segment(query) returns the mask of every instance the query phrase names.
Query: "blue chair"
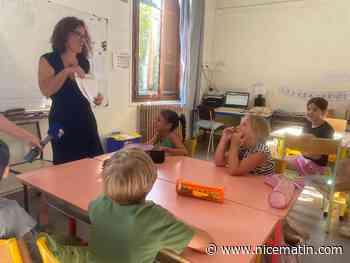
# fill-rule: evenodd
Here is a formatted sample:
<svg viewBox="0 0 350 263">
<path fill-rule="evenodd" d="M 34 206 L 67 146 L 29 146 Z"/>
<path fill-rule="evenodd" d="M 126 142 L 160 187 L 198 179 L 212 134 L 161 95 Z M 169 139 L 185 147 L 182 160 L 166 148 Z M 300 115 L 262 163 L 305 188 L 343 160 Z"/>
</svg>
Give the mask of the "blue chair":
<svg viewBox="0 0 350 263">
<path fill-rule="evenodd" d="M 195 124 L 195 134 L 199 134 L 199 130 L 204 130 L 204 132 L 206 132 L 210 134 L 209 139 L 207 153 L 207 159 L 209 159 L 209 154 L 214 151 L 214 135 L 217 130 L 225 126 L 223 123 L 215 121 L 215 115 L 214 109 L 205 105 L 199 105 L 197 108 L 198 119 Z"/>
</svg>

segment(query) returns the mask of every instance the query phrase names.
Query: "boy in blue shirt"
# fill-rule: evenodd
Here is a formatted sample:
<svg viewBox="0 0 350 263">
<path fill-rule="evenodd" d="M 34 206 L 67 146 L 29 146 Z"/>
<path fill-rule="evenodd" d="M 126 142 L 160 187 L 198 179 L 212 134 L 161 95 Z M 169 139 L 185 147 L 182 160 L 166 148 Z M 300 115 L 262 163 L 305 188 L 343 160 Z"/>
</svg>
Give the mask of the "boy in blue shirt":
<svg viewBox="0 0 350 263">
<path fill-rule="evenodd" d="M 36 226 L 36 222 L 25 211 L 16 201 L 3 198 L 0 198 L 0 239 L 16 238 L 17 239 L 21 255 L 25 263 L 32 262 L 32 260 L 27 246 L 27 242 L 31 243 L 32 248 L 34 245 L 34 240 L 31 232 L 34 228 Z M 0 140 L 0 180 L 8 175 L 9 171 L 9 149 L 7 145 Z"/>
</svg>

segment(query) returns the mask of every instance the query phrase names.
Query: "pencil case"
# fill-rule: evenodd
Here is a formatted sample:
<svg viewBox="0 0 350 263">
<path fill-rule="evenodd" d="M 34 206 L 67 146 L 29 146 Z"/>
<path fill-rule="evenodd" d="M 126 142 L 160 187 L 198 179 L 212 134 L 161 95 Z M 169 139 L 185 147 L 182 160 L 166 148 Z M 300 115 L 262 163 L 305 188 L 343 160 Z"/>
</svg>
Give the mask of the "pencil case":
<svg viewBox="0 0 350 263">
<path fill-rule="evenodd" d="M 182 179 L 178 179 L 177 182 L 176 186 L 176 190 L 179 195 L 187 196 L 196 198 L 215 202 L 223 203 L 224 201 L 224 189 L 220 187 L 210 187 L 202 185 L 197 184 L 189 181 L 186 181 Z"/>
<path fill-rule="evenodd" d="M 281 209 L 286 208 L 291 200 L 292 199 L 295 188 L 295 187 L 294 183 L 287 179 L 284 178 L 283 177 L 273 189 L 269 196 L 269 200 L 271 207 Z"/>
</svg>

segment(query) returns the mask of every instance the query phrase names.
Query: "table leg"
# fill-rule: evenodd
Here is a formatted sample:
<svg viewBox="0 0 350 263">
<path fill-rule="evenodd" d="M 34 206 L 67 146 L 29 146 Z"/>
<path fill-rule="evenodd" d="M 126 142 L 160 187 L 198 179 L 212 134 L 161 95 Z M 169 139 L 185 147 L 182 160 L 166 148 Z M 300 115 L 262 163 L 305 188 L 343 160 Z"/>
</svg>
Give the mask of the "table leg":
<svg viewBox="0 0 350 263">
<path fill-rule="evenodd" d="M 40 200 L 39 217 L 39 224 L 43 226 L 43 227 L 47 227 L 49 223 L 48 206 L 48 200 L 45 194 L 42 193 Z"/>
<path fill-rule="evenodd" d="M 76 221 L 75 219 L 70 217 L 69 220 L 69 233 L 72 237 L 76 237 L 77 228 Z"/>
<path fill-rule="evenodd" d="M 40 127 L 40 123 L 38 122 L 36 122 L 36 127 L 38 135 L 39 140 L 41 141 L 42 139 L 41 131 Z M 40 159 L 43 160 L 43 151 L 41 151 L 40 154 Z"/>
<path fill-rule="evenodd" d="M 29 202 L 28 193 L 28 189 L 27 185 L 24 185 L 23 183 L 23 194 L 24 208 L 27 213 L 29 213 Z"/>
<path fill-rule="evenodd" d="M 276 225 L 275 229 L 274 234 L 273 246 L 281 246 L 282 240 L 282 225 L 282 220 L 279 220 L 277 224 Z M 278 263 L 280 258 L 280 255 L 278 254 L 272 254 L 271 262 L 274 263 Z"/>
</svg>

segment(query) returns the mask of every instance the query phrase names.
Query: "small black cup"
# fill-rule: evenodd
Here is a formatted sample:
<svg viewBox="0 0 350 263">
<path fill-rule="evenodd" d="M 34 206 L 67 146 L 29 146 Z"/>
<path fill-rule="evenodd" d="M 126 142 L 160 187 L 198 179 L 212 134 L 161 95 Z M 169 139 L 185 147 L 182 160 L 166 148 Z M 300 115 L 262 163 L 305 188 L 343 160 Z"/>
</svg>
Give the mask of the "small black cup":
<svg viewBox="0 0 350 263">
<path fill-rule="evenodd" d="M 153 161 L 155 163 L 159 164 L 164 162 L 165 160 L 165 152 L 160 150 L 151 150 L 146 152 L 148 153 L 146 154 L 150 154 L 149 155 Z"/>
</svg>

